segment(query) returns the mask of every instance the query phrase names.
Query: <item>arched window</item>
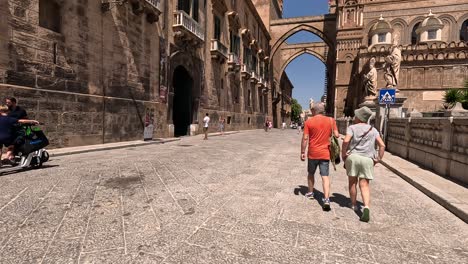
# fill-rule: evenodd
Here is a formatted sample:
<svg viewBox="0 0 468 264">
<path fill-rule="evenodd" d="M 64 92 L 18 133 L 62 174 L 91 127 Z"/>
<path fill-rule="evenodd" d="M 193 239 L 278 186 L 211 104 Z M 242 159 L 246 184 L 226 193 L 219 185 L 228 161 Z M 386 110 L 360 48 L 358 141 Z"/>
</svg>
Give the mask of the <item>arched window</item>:
<svg viewBox="0 0 468 264">
<path fill-rule="evenodd" d="M 468 42 L 468 19 L 464 21 L 461 28 L 460 33 L 460 40 L 463 41 Z"/>
<path fill-rule="evenodd" d="M 419 23 L 416 23 L 412 30 L 411 37 L 411 44 L 413 45 L 418 43 L 419 39 L 419 37 L 417 33 L 416 32 L 416 31 L 420 25 L 421 23 L 422 22 L 417 22 Z"/>
</svg>

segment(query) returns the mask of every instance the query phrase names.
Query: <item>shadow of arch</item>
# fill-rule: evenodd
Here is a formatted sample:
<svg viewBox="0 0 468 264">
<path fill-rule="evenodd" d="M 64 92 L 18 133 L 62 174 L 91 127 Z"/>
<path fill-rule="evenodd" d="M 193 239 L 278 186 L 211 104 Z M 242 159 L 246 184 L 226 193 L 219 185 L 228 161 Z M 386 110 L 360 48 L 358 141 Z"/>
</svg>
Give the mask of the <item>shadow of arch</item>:
<svg viewBox="0 0 468 264">
<path fill-rule="evenodd" d="M 289 64 L 298 57 L 305 54 L 308 54 L 313 56 L 319 60 L 326 66 L 326 58 L 317 52 L 313 50 L 308 49 L 306 50 L 302 50 L 297 52 L 288 59 L 282 66 L 280 73 L 281 73 L 280 76 L 282 76 Z"/>
</svg>

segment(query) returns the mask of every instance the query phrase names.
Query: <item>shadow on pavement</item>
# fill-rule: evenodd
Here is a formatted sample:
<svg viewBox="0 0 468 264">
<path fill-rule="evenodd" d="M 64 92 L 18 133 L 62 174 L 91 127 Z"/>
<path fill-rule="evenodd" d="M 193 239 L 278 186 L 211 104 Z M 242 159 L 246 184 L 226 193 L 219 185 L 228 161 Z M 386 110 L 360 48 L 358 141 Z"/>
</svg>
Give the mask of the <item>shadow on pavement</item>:
<svg viewBox="0 0 468 264">
<path fill-rule="evenodd" d="M 294 194 L 297 195 L 301 194 L 302 196 L 306 196 L 305 195 L 308 191 L 308 187 L 306 186 L 300 185 L 294 189 Z"/>
<path fill-rule="evenodd" d="M 345 207 L 350 208 L 351 202 L 350 198 L 341 194 L 337 193 L 333 193 L 332 196 L 333 198 L 330 200 L 335 203 L 336 203 L 341 207 Z M 362 202 L 358 201 L 357 200 L 357 204 L 359 207 L 363 207 L 364 205 Z M 361 217 L 362 213 L 360 209 L 359 211 L 355 211 L 356 214 L 360 217 Z"/>
<path fill-rule="evenodd" d="M 34 167 L 28 168 L 13 167 L 7 166 L 2 166 L 0 169 L 0 177 L 9 175 L 16 174 L 27 171 L 32 170 L 37 170 L 51 168 L 60 166 L 58 165 L 42 165 L 42 167 L 40 168 L 32 168 Z"/>
</svg>

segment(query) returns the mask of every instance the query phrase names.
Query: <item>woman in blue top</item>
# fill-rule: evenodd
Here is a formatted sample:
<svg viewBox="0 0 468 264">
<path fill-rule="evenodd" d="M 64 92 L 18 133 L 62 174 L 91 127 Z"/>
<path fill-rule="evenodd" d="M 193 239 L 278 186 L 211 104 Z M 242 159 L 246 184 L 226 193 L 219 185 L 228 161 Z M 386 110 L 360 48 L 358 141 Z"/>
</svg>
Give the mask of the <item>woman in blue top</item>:
<svg viewBox="0 0 468 264">
<path fill-rule="evenodd" d="M 2 154 L 2 149 L 4 145 L 8 149 L 7 156 L 8 160 L 13 160 L 14 156 L 13 152 L 14 148 L 13 144 L 16 137 L 15 133 L 17 124 L 31 124 L 36 125 L 40 123 L 35 120 L 17 119 L 13 117 L 8 117 L 8 111 L 9 111 L 7 106 L 2 105 L 0 108 L 0 158 Z"/>
</svg>

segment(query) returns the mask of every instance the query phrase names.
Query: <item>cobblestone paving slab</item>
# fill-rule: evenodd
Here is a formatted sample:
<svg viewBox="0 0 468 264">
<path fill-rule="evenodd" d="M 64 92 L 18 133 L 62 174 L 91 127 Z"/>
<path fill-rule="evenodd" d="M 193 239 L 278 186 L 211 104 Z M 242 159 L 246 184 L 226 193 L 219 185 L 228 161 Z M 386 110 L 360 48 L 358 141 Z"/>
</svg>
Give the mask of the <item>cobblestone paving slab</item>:
<svg viewBox="0 0 468 264">
<path fill-rule="evenodd" d="M 349 208 L 347 178 L 342 167 L 332 173 L 332 210 L 326 213 L 320 208 L 321 180 L 317 179 L 318 200 L 307 200 L 303 195 L 306 190 L 306 164 L 298 159 L 300 136 L 293 130 L 273 130 L 272 132 L 252 131 L 221 137 L 214 137 L 205 142 L 198 136 L 167 144 L 136 147 L 52 158 L 44 169 L 15 172 L 0 172 L 0 263 L 468 263 L 468 226 L 462 221 L 382 166 L 376 166 L 376 178 L 371 185 L 372 194 L 371 223 L 359 223 L 359 216 Z"/>
</svg>

